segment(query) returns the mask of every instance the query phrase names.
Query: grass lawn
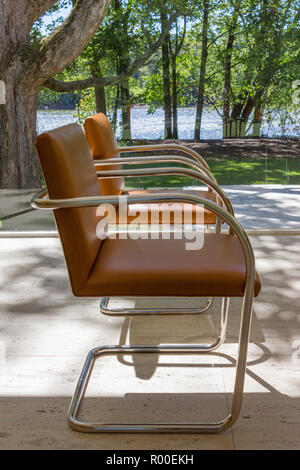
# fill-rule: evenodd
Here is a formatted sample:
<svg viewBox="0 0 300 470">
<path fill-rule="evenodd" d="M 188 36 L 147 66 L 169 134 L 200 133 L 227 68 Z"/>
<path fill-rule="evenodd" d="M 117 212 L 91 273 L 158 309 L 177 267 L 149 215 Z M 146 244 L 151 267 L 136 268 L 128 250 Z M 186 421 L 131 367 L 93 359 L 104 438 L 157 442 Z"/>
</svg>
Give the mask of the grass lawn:
<svg viewBox="0 0 300 470">
<path fill-rule="evenodd" d="M 227 157 L 223 158 L 219 158 L 207 157 L 206 160 L 219 184 L 223 185 L 260 184 L 300 184 L 300 159 L 293 157 L 271 157 L 267 158 L 263 156 L 261 158 L 245 157 L 241 157 L 240 159 Z M 196 185 L 200 184 L 196 180 L 182 176 L 172 175 L 170 176 L 154 176 L 138 178 L 127 178 L 126 183 L 126 188 L 166 187 Z M 145 165 L 143 167 L 157 167 L 161 165 Z"/>
</svg>

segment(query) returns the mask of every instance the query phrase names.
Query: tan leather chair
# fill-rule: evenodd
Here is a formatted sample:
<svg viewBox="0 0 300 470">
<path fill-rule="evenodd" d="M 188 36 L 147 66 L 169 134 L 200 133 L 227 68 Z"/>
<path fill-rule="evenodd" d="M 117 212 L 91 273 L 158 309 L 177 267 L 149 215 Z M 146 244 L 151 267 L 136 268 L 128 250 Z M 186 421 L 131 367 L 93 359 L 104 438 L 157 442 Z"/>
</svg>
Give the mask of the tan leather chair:
<svg viewBox="0 0 300 470">
<path fill-rule="evenodd" d="M 237 419 L 241 406 L 253 297 L 260 292 L 260 280 L 256 273 L 253 252 L 247 236 L 242 227 L 230 213 L 230 208 L 225 209 L 205 198 L 180 192 L 145 195 L 129 195 L 128 199 L 133 203 L 174 201 L 201 204 L 228 223 L 229 231 L 217 233 L 204 233 L 204 247 L 197 251 L 185 251 L 185 240 L 166 239 L 109 239 L 101 240 L 97 237 L 96 228 L 99 219 L 96 213 L 99 204 L 119 204 L 119 196 L 102 196 L 93 160 L 85 135 L 77 124 L 71 124 L 42 134 L 38 137 L 36 145 L 47 187 L 32 199 L 32 207 L 53 210 L 68 270 L 70 281 L 74 295 L 93 297 L 110 296 L 189 297 L 218 296 L 223 298 L 220 336 L 211 344 L 185 344 L 150 346 L 121 345 L 96 347 L 89 353 L 82 371 L 68 414 L 68 422 L 76 430 L 88 432 L 218 432 L 229 428 Z M 161 354 L 182 353 L 206 353 L 214 350 L 222 344 L 225 338 L 229 301 L 230 297 L 244 297 L 241 316 L 240 341 L 235 385 L 231 413 L 222 421 L 214 423 L 176 424 L 110 424 L 81 422 L 78 413 L 95 360 L 104 354 L 128 354 L 151 353 Z"/>
<path fill-rule="evenodd" d="M 179 174 L 175 166 L 161 169 L 155 169 L 154 175 L 169 175 L 176 174 L 189 176 L 208 186 L 205 190 L 190 190 L 175 189 L 184 194 L 196 195 L 210 200 L 228 205 L 233 215 L 231 203 L 227 196 L 218 185 L 204 159 L 195 151 L 187 147 L 171 143 L 166 144 L 122 147 L 118 147 L 112 127 L 106 116 L 102 112 L 85 119 L 84 126 L 87 138 L 99 177 L 104 174 L 109 174 L 109 170 L 122 172 L 123 164 L 127 166 L 132 164 L 141 165 L 152 163 L 182 163 L 190 168 L 180 168 Z M 177 203 L 178 210 L 170 203 L 156 204 L 156 224 L 163 224 L 167 214 L 171 225 L 185 222 L 180 217 L 183 207 L 189 224 L 199 224 L 203 223 L 209 228 L 217 222 L 215 214 L 201 206 L 193 204 Z M 153 212 L 153 204 L 141 203 L 128 205 L 128 212 L 124 218 L 117 208 L 116 217 L 112 218 L 108 215 L 109 222 L 123 225 L 134 222 L 138 213 L 139 224 L 150 225 L 149 214 Z M 102 195 L 124 195 L 153 194 L 161 192 L 162 190 L 136 190 L 124 191 L 124 177 L 120 178 L 99 178 Z M 153 152 L 158 152 L 164 150 L 174 150 L 179 151 L 185 155 L 156 155 L 148 157 L 120 157 L 120 153 Z M 100 308 L 101 312 L 107 314 L 125 314 L 127 310 L 113 310 L 108 307 L 110 297 L 103 297 Z M 212 305 L 214 299 L 210 298 L 205 304 L 197 309 L 192 309 L 193 313 L 202 313 Z M 136 175 L 134 171 L 128 171 L 127 176 L 131 177 L 138 176 L 153 176 L 152 170 L 144 170 L 142 174 L 140 170 Z M 151 313 L 154 309 L 138 309 L 135 313 Z M 168 309 L 164 309 L 162 313 L 173 313 Z M 167 192 L 172 192 L 172 190 L 163 190 Z M 191 171 L 191 168 L 198 171 Z"/>
<path fill-rule="evenodd" d="M 93 158 L 97 162 L 96 167 L 98 171 L 118 169 L 123 168 L 118 164 L 112 165 L 113 160 L 118 161 L 122 160 L 123 164 L 137 164 L 169 162 L 180 162 L 201 168 L 202 173 L 213 178 L 206 162 L 198 153 L 184 146 L 175 144 L 146 145 L 140 146 L 118 147 L 116 139 L 111 125 L 107 117 L 101 112 L 86 119 L 84 123 L 84 128 Z M 133 190 L 125 191 L 124 178 L 102 180 L 100 183 L 103 195 L 140 194 L 145 194 L 161 192 L 162 190 Z M 167 150 L 175 150 L 184 153 L 184 157 L 176 155 L 171 156 L 159 155 L 161 156 L 141 157 L 136 158 L 130 157 L 120 157 L 122 153 L 136 152 L 160 152 Z M 215 203 L 218 195 L 209 188 L 202 190 L 184 190 L 185 193 L 207 198 Z M 205 209 L 203 221 L 205 225 L 214 225 L 216 222 L 216 215 Z M 195 224 L 200 218 L 198 213 L 204 211 L 191 204 L 192 223 Z M 150 207 L 140 205 L 139 210 L 140 213 L 147 213 Z M 176 216 L 172 211 L 171 216 L 171 223 L 174 223 Z M 128 221 L 131 222 L 134 216 L 128 215 Z M 104 164 L 103 160 L 111 161 L 110 165 Z M 162 217 L 159 217 L 159 223 L 162 223 Z M 198 174 L 199 179 L 202 174 Z M 171 192 L 173 190 L 164 190 Z"/>
</svg>

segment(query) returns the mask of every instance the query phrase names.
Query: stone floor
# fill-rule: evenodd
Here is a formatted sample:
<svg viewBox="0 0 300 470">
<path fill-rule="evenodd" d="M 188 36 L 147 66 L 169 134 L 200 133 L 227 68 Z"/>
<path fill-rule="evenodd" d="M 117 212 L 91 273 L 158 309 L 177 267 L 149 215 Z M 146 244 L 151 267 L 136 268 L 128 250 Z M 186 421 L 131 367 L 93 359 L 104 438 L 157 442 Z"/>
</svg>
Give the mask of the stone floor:
<svg viewBox="0 0 300 470">
<path fill-rule="evenodd" d="M 300 230 L 300 214 L 299 210 L 300 202 L 300 186 L 284 185 L 237 185 L 233 186 L 223 186 L 231 200 L 235 211 L 236 216 L 241 222 L 246 230 L 270 230 L 287 229 Z M 0 222 L 0 231 L 51 231 L 55 230 L 55 226 L 52 213 L 47 211 L 36 211 L 26 212 L 30 207 L 30 200 L 35 192 L 28 190 L 0 190 L 0 219 L 2 219 L 2 228 Z M 197 188 L 193 185 L 193 189 Z"/>
<path fill-rule="evenodd" d="M 83 434 L 71 430 L 66 424 L 66 414 L 86 353 L 94 346 L 106 344 L 142 343 L 153 344 L 180 342 L 204 342 L 218 330 L 220 302 L 218 298 L 209 313 L 184 319 L 178 316 L 125 319 L 105 317 L 98 312 L 99 300 L 74 298 L 71 292 L 59 241 L 54 238 L 0 238 L 0 449 L 283 449 L 300 449 L 300 314 L 299 310 L 300 268 L 300 236 L 260 236 L 251 238 L 255 250 L 258 270 L 262 278 L 263 288 L 255 303 L 243 406 L 240 418 L 231 430 L 217 435 L 159 435 Z M 98 360 L 82 411 L 85 417 L 102 418 L 113 421 L 185 421 L 220 419 L 228 413 L 232 395 L 240 306 L 240 299 L 234 299 L 231 303 L 227 340 L 218 353 L 202 356 L 164 356 L 108 357 Z M 262 198 L 268 200 L 268 192 L 264 190 Z M 137 305 L 148 304 L 142 298 Z M 189 301 L 189 305 L 197 304 L 198 300 Z"/>
</svg>

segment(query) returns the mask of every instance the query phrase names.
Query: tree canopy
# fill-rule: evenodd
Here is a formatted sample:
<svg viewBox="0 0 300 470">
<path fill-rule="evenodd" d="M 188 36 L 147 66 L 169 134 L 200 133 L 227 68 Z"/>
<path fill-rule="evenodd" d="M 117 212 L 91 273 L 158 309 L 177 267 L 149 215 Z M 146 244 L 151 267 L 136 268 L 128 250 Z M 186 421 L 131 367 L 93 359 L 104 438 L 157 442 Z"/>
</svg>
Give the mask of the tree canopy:
<svg viewBox="0 0 300 470">
<path fill-rule="evenodd" d="M 130 118 L 127 114 L 131 104 L 148 104 L 150 113 L 160 106 L 165 109 L 165 135 L 170 138 L 177 138 L 177 106 L 197 104 L 197 114 L 195 124 L 195 139 L 199 140 L 201 133 L 201 117 L 204 106 L 216 109 L 223 120 L 223 137 L 259 136 L 262 117 L 278 111 L 282 120 L 293 120 L 298 107 L 292 102 L 293 84 L 299 76 L 299 32 L 299 7 L 296 0 L 185 0 L 181 1 L 115 0 L 103 23 L 82 55 L 62 75 L 49 79 L 45 85 L 51 89 L 60 92 L 90 90 L 81 95 L 80 106 L 82 118 L 94 110 L 106 112 L 115 123 L 117 105 L 121 105 L 123 125 L 130 129 Z M 123 138 L 127 134 L 123 128 Z"/>
<path fill-rule="evenodd" d="M 300 8 L 297 0 L 60 0 L 23 0 L 17 4 L 4 0 L 0 4 L 0 81 L 6 85 L 6 104 L 0 104 L 0 187 L 30 187 L 39 185 L 40 177 L 38 164 L 34 152 L 37 95 L 40 102 L 57 102 L 63 92 L 65 102 L 77 106 L 79 120 L 94 112 L 105 112 L 115 127 L 117 119 L 117 109 L 121 110 L 122 139 L 131 140 L 131 104 L 147 104 L 150 112 L 161 106 L 165 111 L 165 137 L 178 139 L 177 107 L 191 105 L 196 105 L 194 139 L 201 139 L 202 114 L 205 107 L 215 109 L 223 120 L 223 137 L 260 136 L 262 117 L 278 115 L 284 128 L 288 122 L 296 119 L 299 108 L 298 100 L 293 99 L 299 86 L 300 66 Z"/>
</svg>

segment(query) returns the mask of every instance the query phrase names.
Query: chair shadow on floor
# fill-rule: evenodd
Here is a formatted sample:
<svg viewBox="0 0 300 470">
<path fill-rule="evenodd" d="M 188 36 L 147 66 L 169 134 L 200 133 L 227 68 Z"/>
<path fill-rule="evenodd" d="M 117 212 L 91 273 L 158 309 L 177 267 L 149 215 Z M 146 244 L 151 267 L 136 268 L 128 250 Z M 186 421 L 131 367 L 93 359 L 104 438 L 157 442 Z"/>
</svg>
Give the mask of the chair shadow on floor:
<svg viewBox="0 0 300 470">
<path fill-rule="evenodd" d="M 105 366 L 93 372 L 94 387 L 92 395 L 85 397 L 78 417 L 86 420 L 124 423 L 157 422 L 180 422 L 219 421 L 229 414 L 232 398 L 233 382 L 231 387 L 225 386 L 223 372 L 229 369 L 233 371 L 236 365 L 235 355 L 225 353 L 221 350 L 205 354 L 187 354 L 175 356 L 155 354 L 137 354 L 129 355 L 119 354 L 112 360 L 116 361 L 110 365 L 111 377 L 105 375 L 105 380 L 109 382 L 114 396 L 94 396 L 96 388 L 101 394 L 101 374 Z M 217 330 L 217 320 L 211 314 L 206 313 L 197 316 L 193 315 L 187 317 L 170 315 L 166 316 L 150 316 L 140 315 L 125 318 L 121 331 L 119 344 L 145 344 L 154 345 L 180 343 L 211 343 Z M 265 393 L 251 394 L 252 398 L 256 394 L 260 403 L 264 399 L 260 396 L 270 393 L 278 399 L 283 397 L 277 390 L 252 371 L 250 367 L 263 363 L 271 354 L 267 347 L 263 345 L 264 336 L 257 326 L 258 321 L 254 317 L 256 345 L 261 354 L 248 361 L 246 375 L 263 387 Z M 114 370 L 117 362 L 125 368 L 119 377 Z M 128 376 L 128 391 L 119 384 Z M 101 362 L 104 358 L 99 358 L 96 364 Z M 154 379 L 154 386 L 150 384 Z"/>
</svg>

